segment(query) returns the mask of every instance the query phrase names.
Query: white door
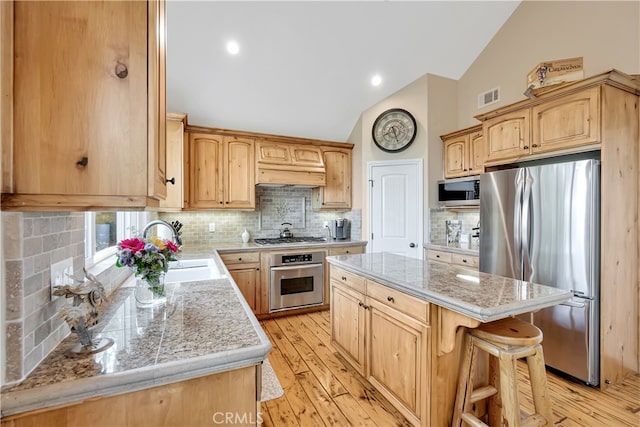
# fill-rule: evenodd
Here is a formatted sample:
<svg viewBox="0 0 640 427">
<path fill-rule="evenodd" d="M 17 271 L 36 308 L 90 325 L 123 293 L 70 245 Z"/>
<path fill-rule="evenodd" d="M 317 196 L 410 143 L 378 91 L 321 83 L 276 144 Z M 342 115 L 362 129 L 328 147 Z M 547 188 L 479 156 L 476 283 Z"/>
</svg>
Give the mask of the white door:
<svg viewBox="0 0 640 427">
<path fill-rule="evenodd" d="M 412 160 L 376 162 L 369 162 L 370 214 L 369 222 L 371 233 L 369 237 L 368 252 L 390 252 L 416 258 L 422 259 L 423 209 L 422 160 Z"/>
</svg>

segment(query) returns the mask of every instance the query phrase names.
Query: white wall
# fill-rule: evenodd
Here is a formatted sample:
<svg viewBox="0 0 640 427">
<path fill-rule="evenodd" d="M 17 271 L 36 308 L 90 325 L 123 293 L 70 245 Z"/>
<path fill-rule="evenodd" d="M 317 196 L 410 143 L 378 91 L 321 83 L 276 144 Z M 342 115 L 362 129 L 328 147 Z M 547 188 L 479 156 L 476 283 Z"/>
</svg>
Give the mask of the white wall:
<svg viewBox="0 0 640 427">
<path fill-rule="evenodd" d="M 629 74 L 640 74 L 640 1 L 531 1 L 525 0 L 515 11 L 458 82 L 458 127 L 463 128 L 479 123 L 473 116 L 525 99 L 526 76 L 539 62 L 583 56 L 585 77 L 596 75 L 614 68 Z M 481 109 L 477 109 L 477 94 L 496 87 L 501 87 L 501 101 Z"/>
</svg>

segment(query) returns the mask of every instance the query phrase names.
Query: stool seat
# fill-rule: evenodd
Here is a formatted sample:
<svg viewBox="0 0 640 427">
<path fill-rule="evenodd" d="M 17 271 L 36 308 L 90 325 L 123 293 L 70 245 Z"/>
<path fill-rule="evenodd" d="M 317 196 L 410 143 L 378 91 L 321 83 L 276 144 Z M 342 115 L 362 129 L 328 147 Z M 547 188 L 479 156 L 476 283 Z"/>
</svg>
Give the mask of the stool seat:
<svg viewBox="0 0 640 427">
<path fill-rule="evenodd" d="M 541 343 L 543 338 L 542 331 L 531 323 L 514 318 L 507 318 L 500 320 L 484 324 L 477 328 L 469 330 L 470 335 L 477 337 L 496 344 L 501 344 L 511 346 L 532 346 Z"/>
<path fill-rule="evenodd" d="M 488 323 L 467 331 L 466 340 L 461 366 L 453 417 L 452 426 L 458 427 L 465 423 L 472 426 L 503 426 L 516 427 L 553 425 L 551 404 L 547 388 L 545 365 L 541 345 L 543 335 L 540 329 L 529 323 L 515 318 L 509 318 Z M 520 419 L 516 363 L 519 358 L 525 358 L 528 365 L 530 382 L 535 409 L 535 413 L 524 419 Z M 489 384 L 475 386 L 474 379 L 476 360 L 479 350 L 486 352 L 490 357 Z M 476 403 L 488 399 L 488 412 L 483 415 Z"/>
</svg>

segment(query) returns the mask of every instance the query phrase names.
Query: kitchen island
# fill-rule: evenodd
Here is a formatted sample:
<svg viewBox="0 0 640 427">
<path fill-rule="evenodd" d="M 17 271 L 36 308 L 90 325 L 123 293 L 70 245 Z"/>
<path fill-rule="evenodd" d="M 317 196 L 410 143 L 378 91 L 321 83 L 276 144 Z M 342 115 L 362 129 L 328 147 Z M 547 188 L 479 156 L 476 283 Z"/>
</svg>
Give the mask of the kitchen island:
<svg viewBox="0 0 640 427">
<path fill-rule="evenodd" d="M 132 283 L 126 284 L 114 293 L 95 331 L 97 338 L 110 338 L 115 342 L 107 351 L 80 358 L 69 357 L 64 353 L 78 340 L 73 335 L 68 337 L 22 382 L 2 388 L 2 426 L 37 425 L 209 425 L 232 414 L 235 424 L 256 425 L 258 421 L 261 366 L 271 348 L 271 344 L 235 284 L 225 273 L 220 279 L 167 284 L 168 303 L 162 306 L 147 308 L 136 307 Z M 220 272 L 228 273 L 218 255 L 210 252 Z"/>
<path fill-rule="evenodd" d="M 440 426 L 450 424 L 454 402 L 465 328 L 474 328 L 483 323 L 533 311 L 569 300 L 572 293 L 554 288 L 483 273 L 458 266 L 409 258 L 389 253 L 371 253 L 327 257 L 331 270 L 331 316 L 332 342 L 341 355 L 360 373 L 372 383 L 415 426 Z"/>
</svg>

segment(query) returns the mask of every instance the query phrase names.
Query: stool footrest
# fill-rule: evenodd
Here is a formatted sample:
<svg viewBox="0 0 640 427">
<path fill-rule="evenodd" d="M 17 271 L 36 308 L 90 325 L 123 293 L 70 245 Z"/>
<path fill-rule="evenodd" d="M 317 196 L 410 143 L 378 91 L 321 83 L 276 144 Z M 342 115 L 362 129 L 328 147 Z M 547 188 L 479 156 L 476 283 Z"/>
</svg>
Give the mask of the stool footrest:
<svg viewBox="0 0 640 427">
<path fill-rule="evenodd" d="M 473 391 L 471 395 L 471 399 L 470 399 L 472 403 L 476 403 L 478 401 L 483 400 L 496 394 L 497 394 L 498 390 L 494 386 L 488 385 L 479 388 Z"/>
<path fill-rule="evenodd" d="M 552 426 L 552 423 L 547 421 L 544 417 L 539 414 L 534 414 L 522 420 L 521 427 L 525 427 L 548 426 Z"/>
<path fill-rule="evenodd" d="M 470 413 L 463 413 L 461 417 L 463 421 L 473 427 L 490 427 L 474 415 Z"/>
</svg>

